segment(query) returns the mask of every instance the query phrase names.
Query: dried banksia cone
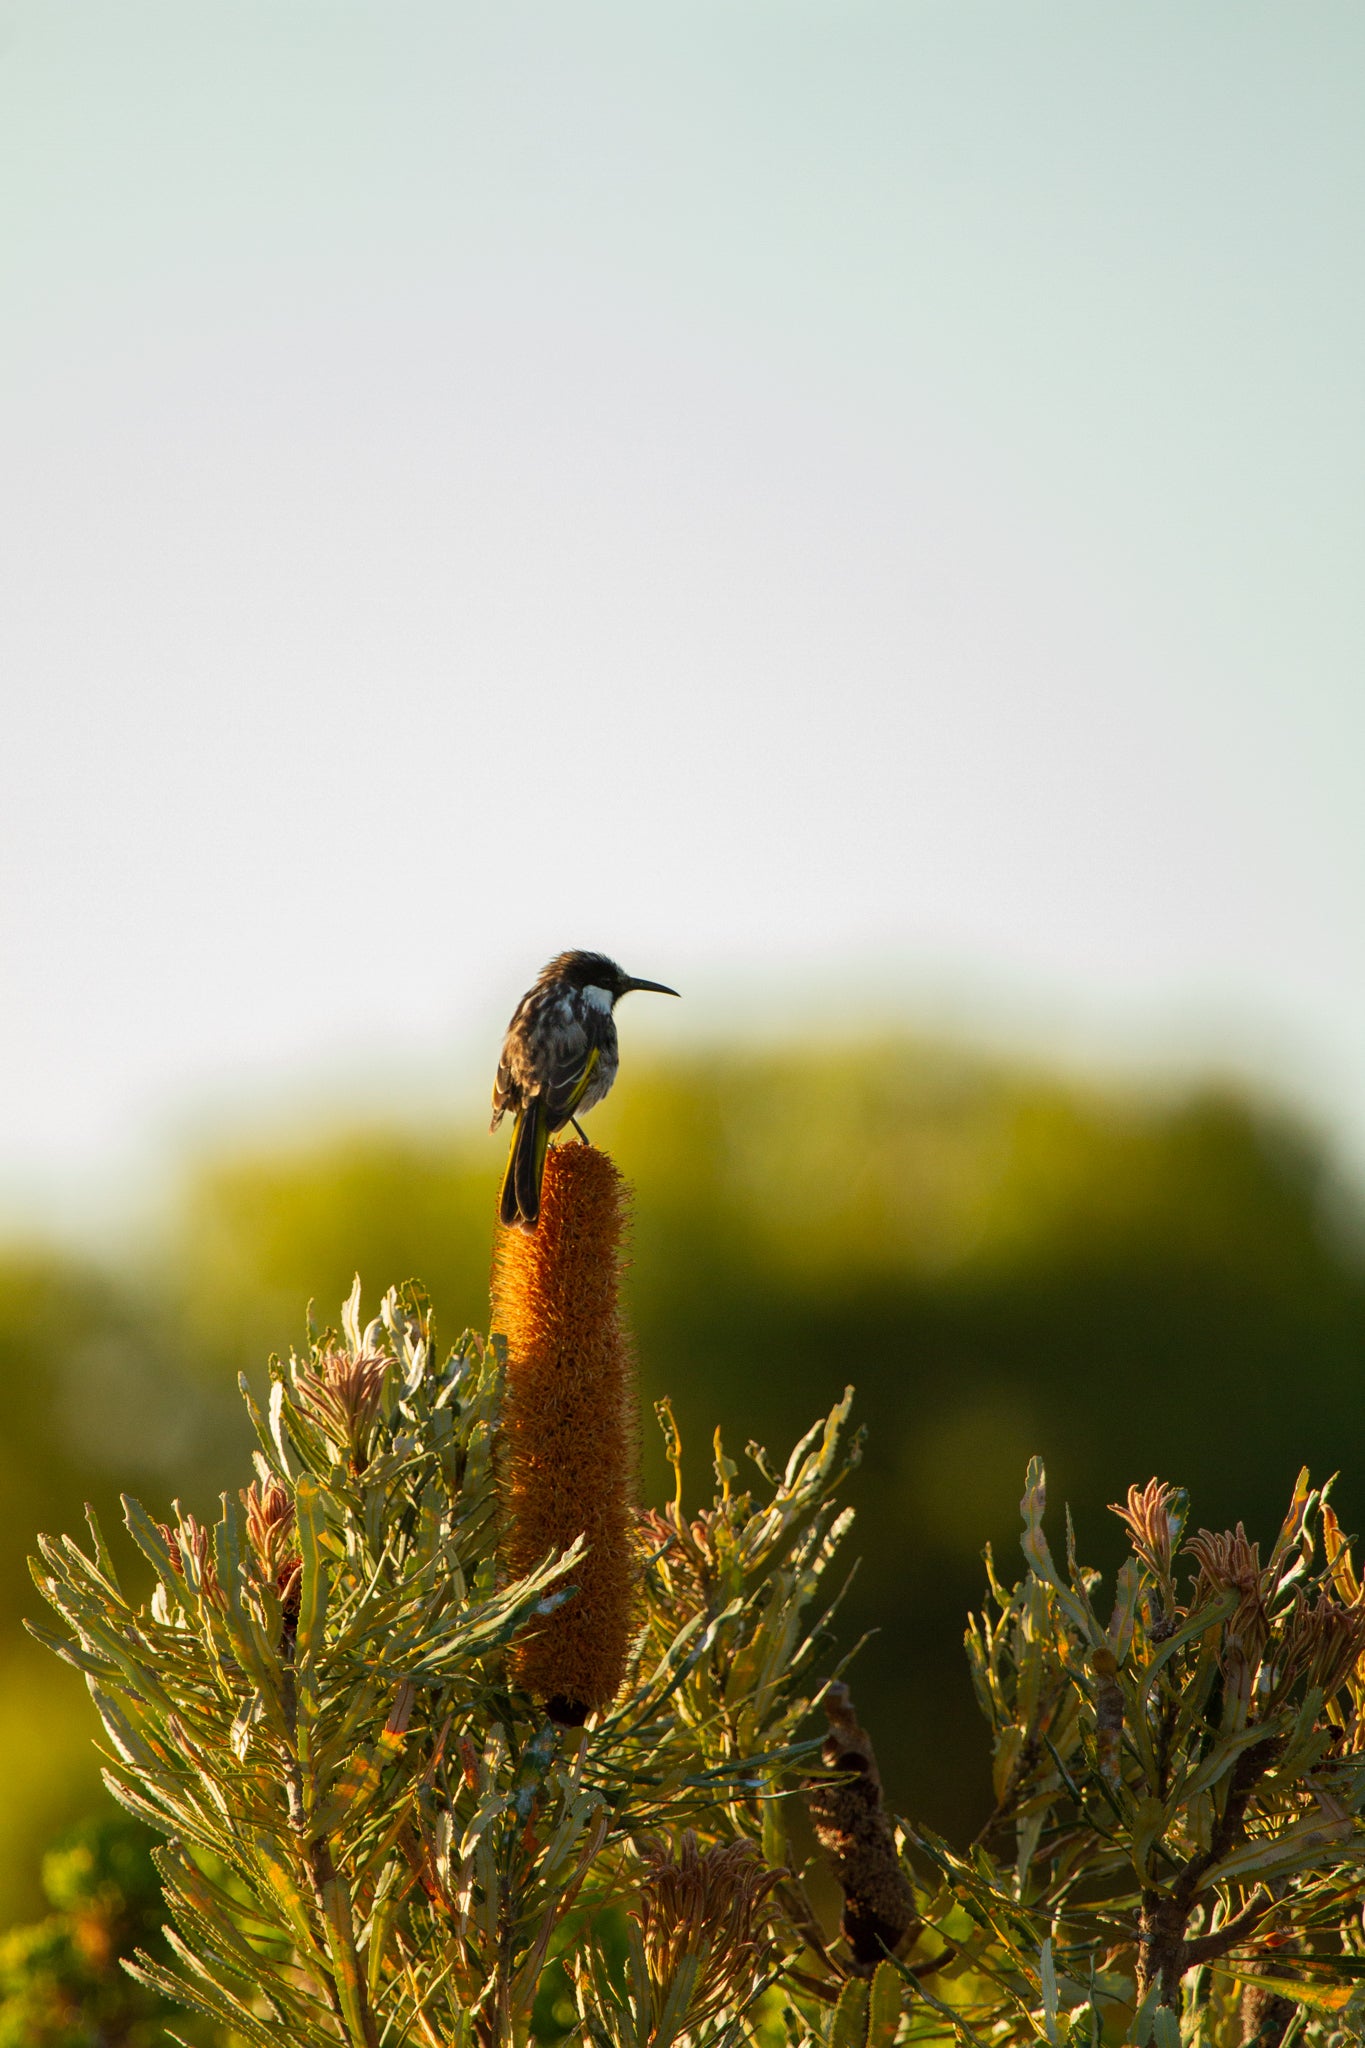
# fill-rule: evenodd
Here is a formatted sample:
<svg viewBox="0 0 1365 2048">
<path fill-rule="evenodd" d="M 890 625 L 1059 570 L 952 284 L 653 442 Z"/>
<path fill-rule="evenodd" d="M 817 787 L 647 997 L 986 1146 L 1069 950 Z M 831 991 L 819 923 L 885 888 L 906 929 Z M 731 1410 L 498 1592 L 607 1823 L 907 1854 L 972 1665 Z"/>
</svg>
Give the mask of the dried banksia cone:
<svg viewBox="0 0 1365 2048">
<path fill-rule="evenodd" d="M 913 1891 L 898 1856 L 892 1827 L 884 1805 L 881 1781 L 872 1742 L 857 1720 L 848 1686 L 838 1681 L 829 1686 L 824 1705 L 831 1729 L 821 1749 L 825 1767 L 842 1775 L 837 1779 L 807 1781 L 806 1801 L 820 1844 L 829 1857 L 846 1901 L 841 1927 L 861 1971 L 869 1974 L 884 1955 L 898 1951 L 917 1920 Z"/>
<path fill-rule="evenodd" d="M 1243 2048 L 1278 2048 L 1299 2010 L 1296 2003 L 1265 1988 L 1247 1984 L 1242 1995 L 1241 2008 Z"/>
<path fill-rule="evenodd" d="M 626 1185 L 606 1153 L 584 1144 L 551 1148 L 546 1160 L 539 1220 L 534 1230 L 500 1229 L 494 1265 L 493 1326 L 507 1341 L 505 1565 L 518 1577 L 583 1537 L 588 1547 L 572 1576 L 576 1591 L 514 1653 L 513 1674 L 561 1724 L 576 1725 L 612 1700 L 623 1678 L 636 1594 L 632 1517 L 638 1446 L 634 1366 L 617 1303 L 626 1207 Z"/>
</svg>

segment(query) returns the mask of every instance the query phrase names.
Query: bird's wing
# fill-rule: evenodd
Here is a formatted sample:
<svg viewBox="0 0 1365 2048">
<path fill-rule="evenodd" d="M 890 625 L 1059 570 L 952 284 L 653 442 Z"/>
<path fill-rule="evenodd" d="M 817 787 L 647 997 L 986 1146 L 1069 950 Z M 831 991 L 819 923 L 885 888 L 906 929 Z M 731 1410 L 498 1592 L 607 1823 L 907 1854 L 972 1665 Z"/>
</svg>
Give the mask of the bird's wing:
<svg viewBox="0 0 1365 2048">
<path fill-rule="evenodd" d="M 492 1093 L 493 1114 L 489 1130 L 496 1130 L 507 1110 L 518 1105 L 520 1098 L 520 1090 L 515 1080 L 505 1050 L 499 1061 Z"/>
<path fill-rule="evenodd" d="M 601 1057 L 601 1046 L 593 1044 L 585 1046 L 581 1059 L 565 1062 L 560 1070 L 554 1074 L 543 1092 L 549 1114 L 549 1129 L 557 1130 L 571 1118 L 585 1095 Z"/>
<path fill-rule="evenodd" d="M 502 1045 L 492 1093 L 493 1115 L 489 1129 L 496 1130 L 506 1112 L 519 1110 L 533 1076 L 526 1069 L 524 1039 L 524 1024 L 535 993 L 534 989 L 523 997 L 511 1019 Z"/>
</svg>

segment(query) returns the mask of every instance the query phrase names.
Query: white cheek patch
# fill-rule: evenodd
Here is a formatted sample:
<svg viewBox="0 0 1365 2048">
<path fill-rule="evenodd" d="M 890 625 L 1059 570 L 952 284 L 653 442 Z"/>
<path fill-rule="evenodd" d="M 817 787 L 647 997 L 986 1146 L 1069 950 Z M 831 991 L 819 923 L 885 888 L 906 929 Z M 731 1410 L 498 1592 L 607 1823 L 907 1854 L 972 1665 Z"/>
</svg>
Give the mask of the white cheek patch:
<svg viewBox="0 0 1365 2048">
<path fill-rule="evenodd" d="M 610 991 L 597 986 L 589 985 L 582 990 L 583 999 L 590 1007 L 601 1012 L 611 1012 L 613 998 Z"/>
</svg>

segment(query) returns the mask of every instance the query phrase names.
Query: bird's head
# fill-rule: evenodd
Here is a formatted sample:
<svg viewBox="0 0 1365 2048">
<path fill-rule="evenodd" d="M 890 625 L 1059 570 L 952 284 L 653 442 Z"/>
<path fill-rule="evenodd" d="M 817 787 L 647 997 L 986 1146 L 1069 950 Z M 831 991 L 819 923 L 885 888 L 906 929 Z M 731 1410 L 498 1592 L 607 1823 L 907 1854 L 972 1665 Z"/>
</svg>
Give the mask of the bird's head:
<svg viewBox="0 0 1365 2048">
<path fill-rule="evenodd" d="M 613 1007 L 620 997 L 632 991 L 650 991 L 677 996 L 677 991 L 665 985 L 630 976 L 613 960 L 599 953 L 577 950 L 560 955 L 544 969 L 540 978 L 541 982 L 559 981 L 579 990 L 600 990 L 605 998 L 607 1007 Z"/>
</svg>

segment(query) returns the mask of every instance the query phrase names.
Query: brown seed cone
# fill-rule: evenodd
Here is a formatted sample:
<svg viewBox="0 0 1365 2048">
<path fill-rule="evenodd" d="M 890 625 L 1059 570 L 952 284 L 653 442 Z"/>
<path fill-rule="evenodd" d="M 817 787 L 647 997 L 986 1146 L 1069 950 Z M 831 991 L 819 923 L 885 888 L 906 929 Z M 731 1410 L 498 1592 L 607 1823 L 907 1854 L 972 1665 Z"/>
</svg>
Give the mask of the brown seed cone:
<svg viewBox="0 0 1365 2048">
<path fill-rule="evenodd" d="M 829 1769 L 845 1774 L 836 1780 L 808 1780 L 805 1798 L 819 1841 L 829 1857 L 845 1898 L 841 1930 L 852 1948 L 858 1973 L 869 1975 L 885 1954 L 898 1952 L 917 1923 L 914 1893 L 898 1857 L 891 1821 L 885 1809 L 880 1775 L 871 1740 L 858 1722 L 848 1686 L 838 1680 L 829 1686 L 824 1705 L 831 1729 L 822 1747 L 822 1760 Z"/>
<path fill-rule="evenodd" d="M 1295 2002 L 1249 1983 L 1243 1991 L 1241 2007 L 1243 2048 L 1278 2048 L 1298 2010 Z"/>
<path fill-rule="evenodd" d="M 508 1572 L 518 1577 L 583 1535 L 589 1547 L 573 1574 L 574 1596 L 523 1640 L 513 1652 L 513 1677 L 543 1702 L 552 1718 L 573 1726 L 612 1700 L 622 1680 L 636 1601 L 636 1570 L 631 1531 L 638 1455 L 636 1371 L 617 1302 L 626 1220 L 626 1184 L 607 1154 L 589 1145 L 552 1146 L 546 1158 L 539 1220 L 534 1229 L 500 1228 L 493 1263 L 493 1328 L 506 1337 L 508 1386 L 504 1415 L 506 1515 L 502 1555 Z"/>
</svg>

